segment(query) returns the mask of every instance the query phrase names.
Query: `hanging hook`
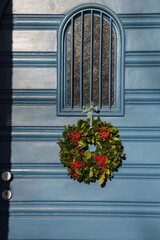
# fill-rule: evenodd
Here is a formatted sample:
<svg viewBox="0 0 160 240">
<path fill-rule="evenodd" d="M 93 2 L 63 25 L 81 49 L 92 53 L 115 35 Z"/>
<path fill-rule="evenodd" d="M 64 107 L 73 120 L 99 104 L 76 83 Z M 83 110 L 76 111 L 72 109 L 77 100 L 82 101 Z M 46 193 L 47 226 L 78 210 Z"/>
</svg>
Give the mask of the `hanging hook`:
<svg viewBox="0 0 160 240">
<path fill-rule="evenodd" d="M 90 123 L 90 128 L 92 128 L 93 115 L 93 111 L 98 112 L 99 112 L 99 110 L 97 106 L 96 108 L 94 104 L 92 101 L 90 107 L 83 106 L 84 111 L 81 113 L 87 113 L 87 119 L 89 119 Z"/>
</svg>

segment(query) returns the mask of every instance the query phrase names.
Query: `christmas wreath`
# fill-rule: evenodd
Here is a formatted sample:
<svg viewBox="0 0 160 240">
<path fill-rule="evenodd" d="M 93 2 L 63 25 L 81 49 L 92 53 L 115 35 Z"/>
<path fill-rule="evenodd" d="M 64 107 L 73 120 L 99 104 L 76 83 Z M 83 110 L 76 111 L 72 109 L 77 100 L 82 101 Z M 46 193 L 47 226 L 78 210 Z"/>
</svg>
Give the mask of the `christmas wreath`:
<svg viewBox="0 0 160 240">
<path fill-rule="evenodd" d="M 120 140 L 118 137 L 118 128 L 114 127 L 109 123 L 103 122 L 98 116 L 96 120 L 91 118 L 86 120 L 78 119 L 77 125 L 69 126 L 70 125 L 64 126 L 65 130 L 63 133 L 63 136 L 58 143 L 60 147 L 60 153 L 59 151 L 60 158 L 60 162 L 66 167 L 68 167 L 67 171 L 69 176 L 75 180 L 87 183 L 94 182 L 98 179 L 101 186 L 107 179 L 111 180 L 114 176 L 113 172 L 121 165 L 122 158 L 124 157 L 123 148 Z M 90 145 L 94 145 L 96 149 L 95 151 L 90 151 Z"/>
</svg>

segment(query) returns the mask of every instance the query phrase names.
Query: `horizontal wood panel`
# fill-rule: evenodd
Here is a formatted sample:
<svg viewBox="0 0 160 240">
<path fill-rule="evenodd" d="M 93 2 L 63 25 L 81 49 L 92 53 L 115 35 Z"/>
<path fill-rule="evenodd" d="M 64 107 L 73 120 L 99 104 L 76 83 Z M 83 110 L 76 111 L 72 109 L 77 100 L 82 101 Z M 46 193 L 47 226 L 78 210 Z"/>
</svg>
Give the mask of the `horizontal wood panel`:
<svg viewBox="0 0 160 240">
<path fill-rule="evenodd" d="M 19 67 L 33 67 L 31 68 L 38 67 L 40 68 L 45 67 L 57 67 L 57 51 L 55 52 L 51 52 L 47 51 L 43 52 L 31 52 L 27 51 L 23 52 L 21 51 L 15 52 L 15 51 L 11 53 L 9 52 L 1 52 L 0 55 L 0 64 L 1 68 L 4 67 L 11 67 L 15 68 Z M 158 51 L 126 51 L 125 54 L 125 67 L 156 67 L 160 66 L 160 52 Z"/>
<path fill-rule="evenodd" d="M 3 89 L 10 89 L 10 82 L 12 78 L 12 88 L 15 89 L 43 89 L 50 88 L 55 89 L 57 86 L 57 69 L 52 62 L 49 67 L 45 67 L 46 63 L 44 63 L 44 67 L 43 65 L 42 67 L 40 62 L 37 66 L 34 66 L 33 60 L 32 63 L 29 63 L 30 67 L 31 65 L 33 66 L 28 68 L 25 64 L 25 68 L 22 63 L 18 63 L 22 65 L 19 67 L 20 66 L 14 67 L 12 71 L 10 67 L 1 67 L 0 70 L 1 79 L 5 79 L 5 81 L 1 81 L 0 85 L 2 90 Z M 157 67 L 153 66 L 145 66 L 145 67 L 140 65 L 140 67 L 132 66 L 134 67 L 126 67 L 125 72 L 125 88 L 128 89 L 160 89 L 160 83 L 159 79 L 160 73 L 160 69 L 157 65 Z"/>
<path fill-rule="evenodd" d="M 16 127 L 12 126 L 12 128 L 8 127 L 1 127 L 0 130 L 0 141 L 9 141 L 11 136 L 13 142 L 32 141 L 57 141 L 57 139 L 62 138 L 62 132 L 65 130 L 63 126 L 58 126 L 48 127 L 42 126 L 44 127 L 26 127 L 28 126 Z M 160 139 L 160 127 L 130 127 L 124 127 L 118 126 L 118 128 L 119 134 L 122 140 L 127 141 L 157 141 L 157 143 Z"/>
<path fill-rule="evenodd" d="M 22 89 L 10 90 L 2 89 L 4 90 L 0 90 L 0 103 L 10 103 L 20 105 L 24 105 L 28 104 L 39 105 L 52 104 L 56 104 L 57 102 L 57 90 L 55 89 Z"/>
<path fill-rule="evenodd" d="M 125 66 L 128 67 L 137 67 L 135 68 L 144 67 L 151 67 L 149 68 L 155 67 L 159 67 L 160 65 L 160 52 L 158 51 L 126 51 Z"/>
<path fill-rule="evenodd" d="M 67 6 L 65 0 L 58 1 L 54 0 L 46 0 L 42 1 L 32 0 L 23 0 L 23 4 L 20 0 L 13 0 L 13 12 L 15 13 L 36 14 L 42 14 L 40 13 L 49 14 L 61 14 L 69 11 L 70 8 L 73 8 L 80 5 L 89 2 L 86 0 L 80 0 L 76 1 L 70 0 L 67 1 Z M 93 3 L 98 3 L 110 8 L 117 13 L 152 13 L 156 13 L 160 11 L 159 1 L 155 0 L 146 4 L 145 5 L 143 1 L 135 0 L 133 4 L 133 0 L 112 0 L 114 1 L 106 0 L 105 2 L 102 0 L 97 0 Z"/>
<path fill-rule="evenodd" d="M 104 217 L 110 216 L 117 217 L 121 214 L 124 217 L 128 216 L 129 217 L 137 216 L 138 217 L 146 216 L 147 217 L 155 217 L 160 215 L 160 203 L 148 202 L 131 202 L 123 201 L 125 202 L 113 201 L 80 201 L 82 202 L 74 201 L 68 201 L 58 202 L 54 201 L 55 202 L 10 202 L 10 216 L 21 217 L 23 210 L 23 216 L 32 216 L 34 213 L 34 216 L 49 216 L 56 217 L 57 215 L 61 216 L 65 216 L 67 215 L 71 217 L 71 215 L 80 217 L 80 216 L 95 216 L 99 217 L 100 215 Z M 0 209 L 0 213 L 4 213 L 6 209 L 5 203 L 3 202 Z"/>
<path fill-rule="evenodd" d="M 160 68 L 158 67 L 129 67 L 125 69 L 125 87 L 128 89 L 160 89 L 160 83 L 159 79 L 160 73 Z"/>
<path fill-rule="evenodd" d="M 12 146 L 12 153 L 11 162 L 14 163 L 20 163 L 23 158 L 23 163 L 59 163 L 60 159 L 58 153 L 60 150 L 56 142 L 45 142 L 41 141 L 33 142 L 34 141 L 30 142 L 20 141 L 22 142 L 16 142 L 12 143 L 11 148 Z M 156 142 L 151 139 L 151 140 L 147 142 L 126 141 L 122 140 L 122 143 L 124 147 L 124 152 L 126 155 L 126 161 L 123 161 L 127 164 L 159 164 L 159 158 L 157 157 L 159 154 L 160 143 Z M 8 144 L 6 143 L 0 143 L 0 146 L 4 146 Z M 2 162 L 6 163 L 3 157 L 3 153 L 2 156 Z M 137 154 L 134 153 L 136 152 Z"/>
<path fill-rule="evenodd" d="M 120 216 L 114 217 L 106 217 L 100 216 L 96 218 L 83 216 L 79 217 L 70 216 L 70 217 L 65 216 L 61 217 L 53 217 L 45 216 L 41 219 L 38 217 L 30 216 L 32 217 L 23 216 L 25 217 L 11 217 L 10 222 L 10 226 L 9 239 L 18 240 L 29 240 L 43 240 L 41 239 L 49 240 L 56 240 L 61 239 L 66 240 L 70 239 L 71 240 L 106 240 L 106 236 L 110 236 L 109 240 L 116 240 L 118 239 L 123 240 L 125 239 L 130 240 L 141 239 L 150 240 L 153 236 L 156 240 L 159 238 L 160 230 L 159 228 L 160 220 L 159 218 L 155 218 L 133 217 L 124 217 Z M 23 232 L 19 229 L 24 229 Z"/>
<path fill-rule="evenodd" d="M 98 185 L 98 182 L 89 184 L 89 185 L 72 180 L 68 177 L 58 177 L 43 178 L 34 178 L 34 176 L 29 178 L 16 178 L 16 175 L 10 185 L 10 189 L 13 194 L 11 201 L 74 201 L 118 201 L 131 201 L 139 202 L 143 201 L 148 202 L 159 202 L 160 196 L 160 192 L 156 190 L 159 188 L 160 178 L 152 179 L 147 178 L 143 179 L 135 178 L 115 178 L 111 181 L 107 182 L 104 188 Z M 119 172 L 121 171 L 119 168 Z"/>
<path fill-rule="evenodd" d="M 1 27 L 4 28 L 8 28 L 12 26 L 14 29 L 19 30 L 17 29 L 26 30 L 37 29 L 35 30 L 44 29 L 58 29 L 60 24 L 62 20 L 65 16 L 65 14 L 16 14 L 10 15 L 12 14 L 6 14 L 3 18 L 1 23 Z M 125 29 L 137 29 L 142 28 L 140 29 L 153 28 L 160 28 L 160 14 L 158 13 L 129 13 L 127 12 L 123 14 L 118 14 L 118 16 L 121 20 Z"/>
<path fill-rule="evenodd" d="M 159 29 L 144 29 L 146 30 L 140 29 L 129 29 L 131 30 L 126 30 L 126 50 L 129 51 L 148 51 L 148 49 L 151 51 L 155 51 L 160 49 L 160 42 L 156 40 L 160 38 L 160 33 Z"/>
<path fill-rule="evenodd" d="M 11 52 L 13 53 L 7 52 L 1 52 L 0 55 L 0 64 L 1 68 L 4 67 L 11 67 L 15 68 L 20 67 L 32 68 L 36 67 L 40 68 L 45 67 L 57 67 L 57 52 L 51 52 L 45 51 L 47 52 L 28 52 L 30 51 L 24 52 L 21 51 L 17 52 Z M 159 67 L 160 65 L 160 52 L 158 51 L 126 51 L 125 54 L 125 67 L 154 67 Z"/>
<path fill-rule="evenodd" d="M 60 24 L 60 23 L 64 17 L 64 15 L 60 14 L 19 14 L 5 14 L 3 18 L 1 23 L 1 27 L 4 29 L 7 28 L 12 28 L 18 30 L 31 30 L 50 29 L 58 29 Z"/>
<path fill-rule="evenodd" d="M 11 171 L 14 175 L 14 179 L 19 179 L 23 178 L 24 179 L 38 179 L 43 178 L 44 180 L 48 178 L 60 178 L 67 179 L 69 178 L 67 174 L 67 168 L 60 164 L 60 162 L 56 163 L 49 163 L 43 162 L 45 163 L 12 163 L 12 166 Z M 121 168 L 116 172 L 114 172 L 114 178 L 119 179 L 119 178 L 126 179 L 160 179 L 160 164 L 156 164 L 152 161 L 153 162 L 148 164 L 144 163 L 140 163 L 140 160 L 137 164 L 135 163 L 126 163 L 126 161 L 123 161 Z M 3 172 L 4 165 L 6 169 L 8 169 L 7 165 L 3 164 L 1 165 L 0 166 L 0 171 Z"/>
<path fill-rule="evenodd" d="M 12 68 L 5 67 L 6 68 L 0 68 L 0 73 L 1 77 L 0 88 L 3 89 L 11 89 L 11 85 L 13 89 L 50 89 L 48 88 L 55 89 L 57 86 L 57 70 L 55 67 L 51 68 L 30 68 L 30 69 L 22 67 L 20 68 L 13 68 L 13 70 L 10 69 Z"/>
<path fill-rule="evenodd" d="M 0 142 L 0 146 L 2 150 L 1 153 L 1 164 L 7 164 L 9 159 L 10 155 L 6 150 L 10 147 L 12 151 L 11 159 L 10 160 L 12 164 L 20 164 L 23 158 L 23 163 L 38 164 L 50 164 L 59 163 L 60 159 L 58 153 L 60 150 L 57 144 L 58 138 L 52 139 L 53 140 L 47 139 L 45 140 L 40 138 L 35 139 L 33 138 L 28 139 L 20 138 L 19 141 L 13 141 L 10 145 L 8 141 Z M 124 164 L 159 164 L 159 159 L 157 156 L 159 155 L 160 141 L 153 136 L 149 131 L 148 134 L 152 135 L 148 137 L 147 136 L 142 139 L 133 137 L 132 132 L 128 132 L 129 137 L 125 138 L 121 136 L 122 143 L 124 147 L 124 152 L 126 155 L 126 161 L 123 161 Z"/>
<path fill-rule="evenodd" d="M 106 235 L 111 234 L 112 238 L 110 239 L 123 239 L 125 235 L 126 239 L 136 239 L 139 235 L 143 235 L 148 240 L 151 235 L 155 237 L 159 234 L 158 228 L 159 220 L 159 204 L 151 203 L 132 203 L 126 202 L 122 203 L 118 202 L 57 202 L 52 203 L 48 202 L 45 206 L 45 203 L 30 203 L 10 203 L 10 229 L 13 227 L 14 231 L 10 230 L 9 235 L 12 236 L 11 239 L 22 239 L 22 234 L 19 228 L 24 227 L 23 236 L 28 236 L 24 239 L 43 239 L 44 230 L 41 234 L 41 226 L 46 224 L 45 231 L 46 229 L 45 239 L 61 239 L 64 233 L 63 239 L 96 239 L 106 239 Z M 61 226 L 63 226 L 63 231 L 59 233 L 57 228 L 62 229 Z M 123 234 L 123 237 L 118 237 L 118 234 Z M 30 229 L 33 234 L 31 236 L 28 228 Z M 147 225 L 147 238 L 145 230 Z M 40 232 L 42 237 L 36 234 Z M 116 232 L 114 229 L 116 224 Z M 81 231 L 81 227 L 83 227 L 83 231 Z M 56 234 L 57 238 L 53 238 Z"/>
<path fill-rule="evenodd" d="M 0 143 L 0 147 L 3 149 L 5 149 L 5 151 L 1 151 L 1 161 L 2 165 L 4 162 L 7 166 L 8 162 L 17 163 L 21 163 L 21 162 L 23 158 L 23 163 L 29 163 L 33 164 L 42 163 L 58 163 L 59 161 L 59 156 L 58 154 L 59 150 L 58 145 L 54 142 L 44 142 L 40 141 L 36 142 L 22 142 L 9 144 L 9 143 L 4 141 L 3 144 L 1 141 Z M 10 160 L 10 153 L 7 152 L 6 149 L 7 151 L 10 147 L 12 150 L 12 156 Z"/>
<path fill-rule="evenodd" d="M 19 67 L 33 67 L 31 68 L 38 67 L 40 68 L 45 67 L 57 67 L 57 52 L 47 52 L 49 51 L 43 52 L 32 52 L 26 51 L 24 52 L 20 51 L 18 52 L 11 52 L 13 53 L 7 52 L 1 52 L 0 55 L 0 64 L 1 68 L 4 67 L 11 67 L 15 68 Z M 126 58 L 125 59 L 125 66 L 128 67 L 156 67 L 160 66 L 160 52 L 158 51 L 126 51 L 125 54 Z"/>
<path fill-rule="evenodd" d="M 12 51 L 56 51 L 57 49 L 57 32 L 56 30 L 50 31 L 34 31 L 36 30 L 28 31 L 15 31 L 11 32 L 11 30 L 6 30 L 0 30 L 1 39 L 0 40 L 0 51 L 4 52 L 5 51 L 10 51 L 12 47 Z M 12 40 L 12 46 L 11 43 L 11 38 Z"/>
<path fill-rule="evenodd" d="M 137 29 L 142 28 L 140 29 L 149 28 L 159 28 L 160 26 L 160 15 L 157 11 L 157 13 L 150 13 L 152 12 L 144 13 L 127 13 L 127 12 L 124 14 L 119 14 L 119 17 L 123 23 L 124 28 L 127 29 Z"/>
<path fill-rule="evenodd" d="M 33 89 L 18 89 L 8 90 L 6 89 L 0 90 L 0 103 L 4 104 L 13 102 L 11 103 L 14 105 L 46 105 L 57 104 L 57 90 L 55 89 L 35 89 L 31 88 Z M 126 89 L 125 92 L 125 104 L 154 104 L 160 104 L 160 90 L 158 89 L 141 89 L 143 90 L 137 89 Z"/>
<path fill-rule="evenodd" d="M 127 89 L 125 91 L 125 104 L 156 104 L 160 103 L 160 90 L 158 89 Z"/>
<path fill-rule="evenodd" d="M 31 61 L 25 60 L 25 64 L 19 61 L 18 65 L 11 71 L 11 67 L 1 67 L 0 69 L 1 79 L 8 79 L 8 81 L 1 81 L 0 85 L 1 89 L 5 89 L 10 88 L 10 82 L 12 78 L 12 88 L 28 89 L 53 88 L 55 89 L 57 86 L 57 69 L 54 65 L 54 63 L 51 59 L 51 61 L 48 65 L 43 58 L 41 62 L 37 63 L 33 62 L 36 60 L 32 59 Z M 158 66 L 154 66 L 147 64 L 146 66 L 142 66 L 140 62 L 137 68 L 137 66 L 126 67 L 125 72 L 125 85 L 126 89 L 160 89 L 160 80 L 159 82 L 160 68 Z M 135 63 L 136 65 L 139 63 Z M 29 65 L 29 70 L 28 68 Z"/>
<path fill-rule="evenodd" d="M 0 55 L 0 65 L 2 69 L 2 67 L 15 68 L 27 67 L 31 68 L 38 67 L 38 68 L 57 67 L 57 52 L 11 52 L 13 53 L 5 52 L 1 52 Z"/>
<path fill-rule="evenodd" d="M 67 172 L 67 168 L 64 168 L 60 163 L 54 164 L 56 163 L 47 163 L 43 162 L 45 163 L 22 163 L 24 164 L 16 163 L 12 163 L 12 168 L 9 170 L 13 173 L 14 179 L 20 179 L 18 180 L 24 179 L 29 180 L 34 179 L 35 182 L 39 179 L 43 179 L 44 182 L 48 179 L 52 179 L 52 180 L 56 179 L 71 180 L 69 176 L 68 178 Z M 125 161 L 124 160 L 122 165 L 117 172 L 114 172 L 114 179 L 118 180 L 118 179 L 135 180 L 139 179 L 139 181 L 146 179 L 152 180 L 156 180 L 160 179 L 160 164 L 156 164 L 153 162 L 148 164 L 139 162 L 138 164 L 125 163 Z M 0 171 L 1 173 L 5 170 L 3 169 L 8 169 L 7 164 L 1 164 L 0 167 Z M 1 186 L 1 187 L 5 188 L 5 184 L 4 182 Z"/>
<path fill-rule="evenodd" d="M 16 105 L 12 107 L 12 125 L 15 126 L 62 126 L 64 125 L 76 123 L 79 118 L 79 117 L 75 117 L 70 114 L 70 117 L 57 117 L 56 114 L 56 105 L 42 106 L 16 106 Z M 140 126 L 138 127 L 151 126 L 159 126 L 160 118 L 159 110 L 159 106 L 158 104 L 156 105 L 137 105 L 136 108 L 131 105 L 126 105 L 125 110 L 125 117 L 107 117 L 109 118 L 101 117 L 102 121 L 112 122 L 113 125 L 120 126 Z M 7 104 L 3 105 L 0 105 L 0 111 L 5 112 L 7 108 Z M 5 122 L 2 117 L 0 124 L 2 126 L 4 126 Z M 85 117 L 81 116 L 82 119 L 86 119 L 86 115 L 83 116 Z"/>
</svg>

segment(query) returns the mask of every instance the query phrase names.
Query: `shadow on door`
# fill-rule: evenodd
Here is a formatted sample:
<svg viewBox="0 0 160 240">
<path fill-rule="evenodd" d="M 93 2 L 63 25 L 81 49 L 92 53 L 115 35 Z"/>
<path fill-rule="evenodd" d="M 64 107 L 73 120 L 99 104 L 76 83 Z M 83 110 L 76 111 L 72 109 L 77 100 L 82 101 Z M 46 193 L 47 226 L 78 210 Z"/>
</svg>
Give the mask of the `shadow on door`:
<svg viewBox="0 0 160 240">
<path fill-rule="evenodd" d="M 11 167 L 11 128 L 12 118 L 11 120 L 12 114 L 12 30 L 13 26 L 12 15 L 12 1 L 6 0 L 2 0 L 0 3 L 0 175 L 5 171 L 10 171 Z M 6 190 L 10 190 L 10 181 L 3 181 L 1 176 L 0 181 L 0 240 L 8 240 L 9 224 L 9 201 L 2 198 L 2 192 L 7 199 L 8 196 Z"/>
</svg>

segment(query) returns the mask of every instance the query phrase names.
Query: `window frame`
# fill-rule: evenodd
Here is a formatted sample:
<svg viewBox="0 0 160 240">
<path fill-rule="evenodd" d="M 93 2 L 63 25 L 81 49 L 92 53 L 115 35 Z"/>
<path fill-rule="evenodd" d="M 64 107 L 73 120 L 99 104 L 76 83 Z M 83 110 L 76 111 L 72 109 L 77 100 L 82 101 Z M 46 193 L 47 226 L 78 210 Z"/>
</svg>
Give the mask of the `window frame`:
<svg viewBox="0 0 160 240">
<path fill-rule="evenodd" d="M 117 50 L 115 53 L 115 82 L 116 87 L 115 90 L 116 92 L 115 95 L 119 96 L 115 98 L 116 105 L 111 107 L 111 110 L 106 107 L 102 107 L 102 108 L 99 114 L 101 116 L 124 116 L 124 77 L 125 71 L 124 73 L 125 65 L 125 37 L 123 25 L 117 15 L 110 9 L 98 4 L 85 4 L 75 8 L 66 15 L 61 23 L 59 30 L 57 39 L 58 43 L 58 60 L 57 83 L 57 116 L 83 116 L 81 107 L 75 107 L 72 109 L 68 107 L 64 107 L 64 90 L 66 86 L 64 80 L 64 58 L 65 54 L 64 50 L 65 40 L 64 42 L 65 36 L 65 31 L 70 19 L 75 17 L 79 12 L 84 11 L 90 10 L 102 12 L 114 22 L 115 26 L 115 47 Z M 95 112 L 94 115 L 98 115 Z"/>
</svg>

